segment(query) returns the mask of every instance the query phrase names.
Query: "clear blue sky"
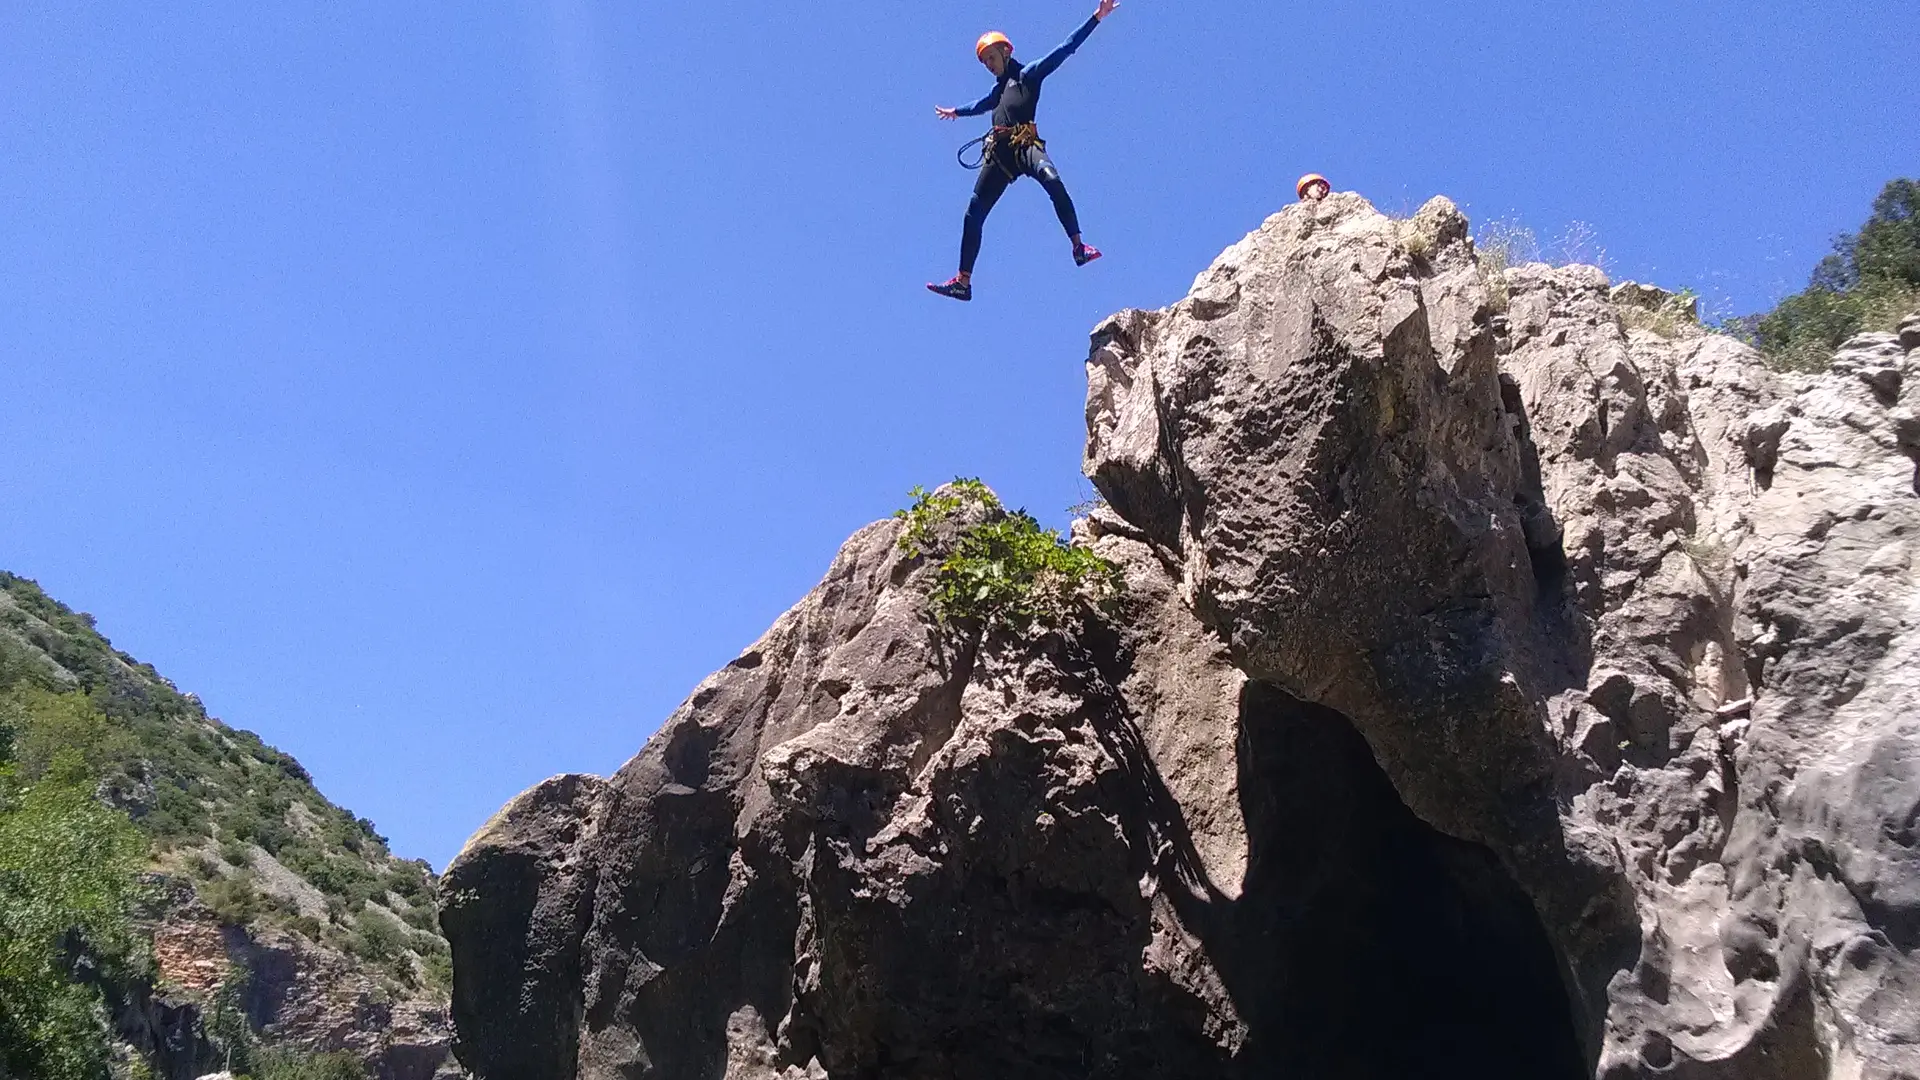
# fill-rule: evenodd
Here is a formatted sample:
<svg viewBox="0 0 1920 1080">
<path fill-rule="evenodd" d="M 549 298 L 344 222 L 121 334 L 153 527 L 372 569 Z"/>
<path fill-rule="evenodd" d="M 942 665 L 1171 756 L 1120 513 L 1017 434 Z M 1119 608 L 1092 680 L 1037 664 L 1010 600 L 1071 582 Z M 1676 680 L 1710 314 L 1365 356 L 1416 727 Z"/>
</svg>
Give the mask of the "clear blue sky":
<svg viewBox="0 0 1920 1080">
<path fill-rule="evenodd" d="M 979 31 L 1003 27 L 1030 58 L 1067 35 L 1094 0 L 802 3 L 175 4 L 25 0 L 0 6 L 0 565 L 36 579 L 233 722 L 298 755 L 334 799 L 375 820 L 400 852 L 442 863 L 504 799 L 553 772 L 614 770 L 703 675 L 731 657 L 816 580 L 845 534 L 899 505 L 910 485 L 975 473 L 1051 521 L 1079 497 L 1085 331 L 1110 310 L 1171 303 L 1214 254 L 1291 199 L 1292 179 L 1310 168 L 1399 212 L 1444 191 L 1479 218 L 1519 217 L 1545 238 L 1580 220 L 1596 231 L 1617 275 L 1693 286 L 1732 310 L 1753 310 L 1799 284 L 1832 235 L 1858 224 L 1885 179 L 1920 172 L 1920 84 L 1911 78 L 1913 0 L 1516 3 L 1129 0 L 1048 85 L 1041 123 L 1104 262 L 1076 271 L 1040 190 L 1017 185 L 993 217 L 971 307 L 927 296 L 920 285 L 950 274 L 969 181 L 951 154 L 982 122 L 938 123 L 931 107 L 971 100 L 989 85 L 970 50 Z"/>
</svg>

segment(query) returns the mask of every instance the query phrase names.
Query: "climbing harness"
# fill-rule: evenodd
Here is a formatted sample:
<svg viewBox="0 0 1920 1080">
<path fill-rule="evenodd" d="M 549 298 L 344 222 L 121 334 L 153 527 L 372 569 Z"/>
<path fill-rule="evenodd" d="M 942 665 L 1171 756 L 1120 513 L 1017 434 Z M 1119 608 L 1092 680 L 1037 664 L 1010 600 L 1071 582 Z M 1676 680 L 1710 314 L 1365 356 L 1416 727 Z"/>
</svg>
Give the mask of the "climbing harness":
<svg viewBox="0 0 1920 1080">
<path fill-rule="evenodd" d="M 961 166 L 971 171 L 981 169 L 990 157 L 1010 180 L 1017 178 L 1017 173 L 1009 167 L 1004 159 L 995 157 L 995 151 L 1004 146 L 1018 151 L 1031 147 L 1045 151 L 1045 141 L 1038 136 L 1037 127 L 1033 122 L 1018 125 L 994 127 L 986 134 L 963 145 L 956 155 Z M 966 154 L 976 146 L 980 152 L 970 162 Z"/>
</svg>

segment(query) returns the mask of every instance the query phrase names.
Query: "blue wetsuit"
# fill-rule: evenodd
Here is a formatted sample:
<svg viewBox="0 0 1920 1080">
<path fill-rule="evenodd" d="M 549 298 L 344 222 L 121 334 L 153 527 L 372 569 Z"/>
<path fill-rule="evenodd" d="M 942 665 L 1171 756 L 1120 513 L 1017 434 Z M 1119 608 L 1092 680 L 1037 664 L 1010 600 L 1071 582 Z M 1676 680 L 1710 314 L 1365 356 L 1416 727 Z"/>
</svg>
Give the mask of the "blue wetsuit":
<svg viewBox="0 0 1920 1080">
<path fill-rule="evenodd" d="M 1033 176 L 1047 191 L 1062 225 L 1070 237 L 1080 235 L 1076 212 L 1060 176 L 1041 145 L 1014 146 L 1011 139 L 991 138 L 964 221 L 960 269 L 971 274 L 980 248 L 984 221 L 1007 187 L 1022 175 Z M 962 116 L 973 116 L 992 111 L 995 129 L 1009 129 L 1034 122 L 1043 81 L 1085 42 L 1101 20 L 1093 15 L 1071 37 L 1040 60 L 1024 65 L 1010 59 L 992 90 L 980 100 L 955 111 Z"/>
</svg>

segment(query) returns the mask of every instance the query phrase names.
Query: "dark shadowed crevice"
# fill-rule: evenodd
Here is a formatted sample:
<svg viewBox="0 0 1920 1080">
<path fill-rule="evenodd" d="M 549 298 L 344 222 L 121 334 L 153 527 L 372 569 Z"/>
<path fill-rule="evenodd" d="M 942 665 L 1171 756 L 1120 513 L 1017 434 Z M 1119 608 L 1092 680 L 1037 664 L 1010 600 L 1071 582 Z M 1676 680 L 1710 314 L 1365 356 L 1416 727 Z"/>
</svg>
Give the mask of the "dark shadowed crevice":
<svg viewBox="0 0 1920 1080">
<path fill-rule="evenodd" d="M 1253 682 L 1242 693 L 1239 729 L 1239 787 L 1249 835 L 1250 857 L 1244 889 L 1216 927 L 1214 957 L 1252 1031 L 1241 1058 L 1244 1076 L 1285 1075 L 1303 1080 L 1554 1078 L 1586 1075 L 1553 949 L 1529 899 L 1486 848 L 1444 836 L 1418 820 L 1399 798 L 1358 731 L 1343 716 Z"/>
<path fill-rule="evenodd" d="M 1566 586 L 1567 568 L 1560 529 L 1546 504 L 1538 449 L 1532 439 L 1530 426 L 1519 386 L 1512 376 L 1503 373 L 1499 377 L 1503 408 L 1513 425 L 1520 452 L 1521 474 L 1519 488 L 1514 497 L 1537 589 L 1537 600 L 1541 605 L 1558 609 Z"/>
</svg>

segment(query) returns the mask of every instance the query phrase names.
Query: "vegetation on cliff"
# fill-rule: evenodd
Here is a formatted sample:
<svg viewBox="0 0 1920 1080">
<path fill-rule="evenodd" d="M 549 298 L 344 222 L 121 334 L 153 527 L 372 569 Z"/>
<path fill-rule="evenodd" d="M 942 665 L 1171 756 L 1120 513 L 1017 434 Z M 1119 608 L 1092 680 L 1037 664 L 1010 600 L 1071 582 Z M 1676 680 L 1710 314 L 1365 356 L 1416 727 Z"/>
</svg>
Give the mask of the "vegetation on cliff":
<svg viewBox="0 0 1920 1080">
<path fill-rule="evenodd" d="M 898 543 L 909 557 L 939 557 L 930 608 L 942 624 L 964 621 L 1006 626 L 1021 632 L 1061 626 L 1085 605 L 1103 605 L 1117 593 L 1121 583 L 1115 567 L 1090 550 L 1067 543 L 1055 530 L 1044 529 L 1027 511 L 1006 511 L 995 494 L 979 479 L 961 478 L 933 492 L 915 487 L 912 505 L 895 513 L 906 525 Z M 973 510 L 981 520 L 959 524 Z"/>
<path fill-rule="evenodd" d="M 145 954 L 130 921 L 146 844 L 124 815 L 96 798 L 100 763 L 115 741 L 106 721 L 79 694 L 54 694 L 33 686 L 9 686 L 0 696 L 0 1076 L 34 1077 L 43 1080 L 90 1080 L 105 1070 L 109 1044 L 105 1008 L 97 988 L 73 977 L 79 963 L 114 969 L 140 966 Z"/>
<path fill-rule="evenodd" d="M 143 870 L 158 896 L 186 887 L 219 923 L 254 934 L 276 927 L 352 957 L 394 995 L 445 996 L 451 961 L 436 924 L 436 882 L 426 863 L 395 858 L 372 825 L 323 798 L 299 763 L 250 732 L 228 727 L 148 666 L 114 649 L 89 617 L 53 601 L 31 580 L 0 572 L 0 800 L 0 1076 L 98 1077 L 108 1051 L 107 1018 L 90 967 L 121 968 L 156 980 L 142 928 L 167 914 L 163 901 L 141 921 L 130 917 Z M 261 1076 L 321 1066 L 257 1046 Z M 250 1034 L 212 1032 L 219 1045 L 249 1043 Z"/>
<path fill-rule="evenodd" d="M 27 579 L 0 572 L 0 670 L 11 693 L 65 700 L 68 710 L 89 710 L 105 720 L 91 757 L 106 801 L 124 809 L 149 840 L 162 867 L 193 879 L 198 896 L 228 925 L 278 924 L 382 966 L 402 988 L 446 982 L 446 950 L 434 927 L 433 876 L 425 863 L 394 858 L 372 824 L 324 799 L 301 764 L 248 732 L 210 718 L 197 698 L 180 692 L 153 668 L 115 650 L 86 615 L 67 610 Z M 317 892 L 321 904 L 302 904 L 283 884 L 282 866 Z M 43 719 L 28 725 L 29 745 L 36 729 L 49 747 L 68 737 Z"/>
<path fill-rule="evenodd" d="M 1787 297 L 1766 314 L 1735 321 L 1728 329 L 1755 342 L 1769 358 L 1784 367 L 1800 370 L 1823 370 L 1836 347 L 1858 332 L 1893 330 L 1902 317 L 1920 307 L 1920 179 L 1895 179 L 1887 184 L 1873 203 L 1871 215 L 1858 231 L 1835 238 L 1832 251 L 1814 268 L 1807 289 Z"/>
</svg>

